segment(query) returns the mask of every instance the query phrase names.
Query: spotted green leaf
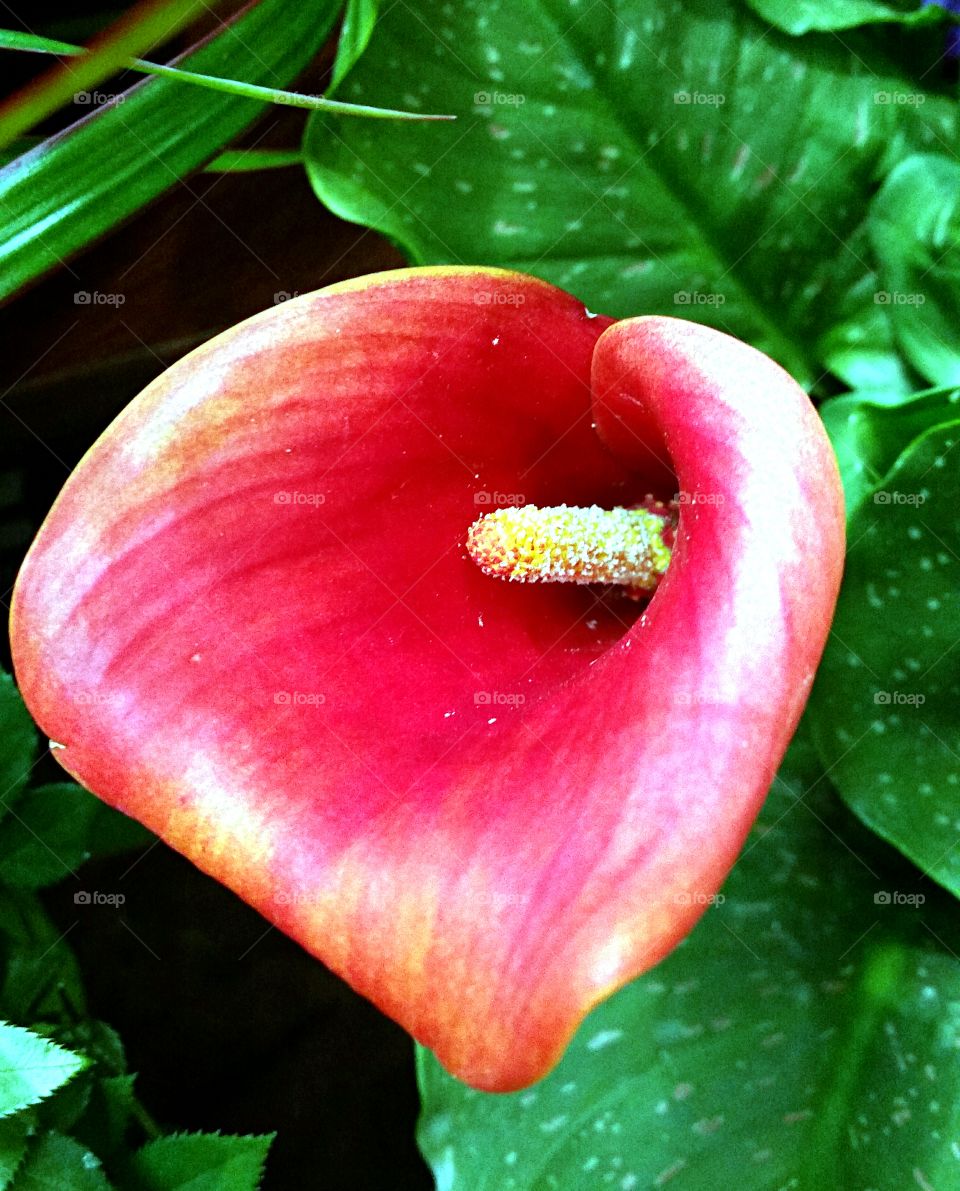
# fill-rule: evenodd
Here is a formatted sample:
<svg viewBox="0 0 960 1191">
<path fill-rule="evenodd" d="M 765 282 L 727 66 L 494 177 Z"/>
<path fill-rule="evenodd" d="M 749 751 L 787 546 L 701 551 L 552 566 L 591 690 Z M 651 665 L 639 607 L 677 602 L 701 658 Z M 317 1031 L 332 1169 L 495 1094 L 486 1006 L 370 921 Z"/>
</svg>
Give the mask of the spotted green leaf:
<svg viewBox="0 0 960 1191">
<path fill-rule="evenodd" d="M 887 180 L 870 209 L 869 232 L 877 255 L 883 288 L 878 295 L 889 306 L 894 332 L 909 362 L 933 384 L 960 385 L 960 342 L 957 319 L 960 308 L 960 165 L 954 159 L 932 154 L 917 154 L 900 163 Z"/>
<path fill-rule="evenodd" d="M 872 292 L 861 291 L 874 266 L 861 235 L 866 206 L 880 176 L 912 147 L 931 147 L 954 137 L 958 115 L 952 100 L 925 89 L 921 105 L 895 102 L 904 90 L 917 91 L 912 72 L 927 68 L 931 86 L 942 51 L 939 29 L 920 31 L 907 51 L 898 41 L 857 32 L 795 38 L 770 28 L 735 0 L 704 0 L 666 5 L 656 0 L 621 0 L 594 7 L 557 0 L 507 6 L 472 0 L 454 6 L 434 0 L 421 6 L 391 5 L 380 14 L 366 51 L 337 91 L 345 101 L 379 103 L 389 94 L 406 108 L 457 113 L 454 126 L 377 129 L 318 114 L 310 117 L 305 145 L 308 170 L 316 193 L 340 215 L 386 232 L 418 263 L 478 262 L 520 268 L 575 292 L 592 309 L 616 315 L 657 312 L 692 317 L 721 327 L 767 350 L 809 385 L 819 378 L 836 344 L 826 338 L 840 314 L 875 329 Z"/>
<path fill-rule="evenodd" d="M 876 271 L 872 248 L 864 225 L 848 242 L 848 249 L 863 263 L 865 271 L 855 283 L 837 296 L 832 325 L 826 328 L 819 341 L 818 350 L 831 371 L 851 388 L 878 391 L 900 400 L 908 399 L 921 383 L 905 363 L 895 341 L 889 306 L 875 300 L 882 287 Z"/>
<path fill-rule="evenodd" d="M 907 446 L 926 431 L 940 424 L 955 421 L 960 415 L 960 388 L 946 387 L 915 394 L 904 401 L 899 392 L 886 390 L 855 392 L 825 402 L 819 409 L 837 456 L 845 491 L 847 514 L 849 519 L 864 500 L 872 496 L 874 489 Z"/>
<path fill-rule="evenodd" d="M 624 1191 L 675 1187 L 688 1191 L 804 1191 L 828 1187 L 899 1191 L 909 1187 L 953 1187 L 960 1177 L 956 1132 L 960 1122 L 960 1070 L 954 1058 L 960 1039 L 960 929 L 952 900 L 857 823 L 830 792 L 808 744 L 795 744 L 749 841 L 722 894 L 689 939 L 662 964 L 603 1004 L 586 1020 L 556 1071 L 530 1090 L 503 1096 L 476 1092 L 448 1077 L 425 1050 L 418 1055 L 423 1107 L 419 1141 L 442 1191 Z"/>
<path fill-rule="evenodd" d="M 960 466 L 960 420 L 931 429 L 905 450 L 851 517 L 846 575 L 829 644 L 812 696 L 811 713 L 818 747 L 843 798 L 868 825 L 899 848 L 923 870 L 960 897 L 960 733 L 957 710 L 960 705 Z"/>
</svg>

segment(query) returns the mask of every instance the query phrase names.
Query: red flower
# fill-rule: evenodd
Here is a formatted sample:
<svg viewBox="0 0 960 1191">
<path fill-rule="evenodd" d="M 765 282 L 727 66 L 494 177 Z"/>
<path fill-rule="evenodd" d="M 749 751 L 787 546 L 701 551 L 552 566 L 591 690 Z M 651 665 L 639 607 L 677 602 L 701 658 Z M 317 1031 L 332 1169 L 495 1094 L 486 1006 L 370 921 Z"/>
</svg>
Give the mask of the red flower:
<svg viewBox="0 0 960 1191">
<path fill-rule="evenodd" d="M 826 636 L 843 562 L 843 506 L 833 456 L 808 398 L 774 363 L 742 343 L 694 324 L 660 317 L 618 322 L 590 315 L 575 299 L 533 278 L 493 270 L 439 268 L 381 274 L 305 296 L 245 321 L 169 369 L 126 410 L 78 467 L 42 528 L 17 583 L 12 625 L 15 665 L 24 696 L 67 771 L 217 877 L 408 1028 L 462 1079 L 484 1089 L 515 1089 L 545 1074 L 591 1006 L 665 955 L 689 931 L 733 863 L 801 713 Z M 463 549 L 470 522 L 502 503 L 627 505 L 680 494 L 674 558 L 648 606 L 583 587 L 505 583 L 482 574 Z"/>
</svg>

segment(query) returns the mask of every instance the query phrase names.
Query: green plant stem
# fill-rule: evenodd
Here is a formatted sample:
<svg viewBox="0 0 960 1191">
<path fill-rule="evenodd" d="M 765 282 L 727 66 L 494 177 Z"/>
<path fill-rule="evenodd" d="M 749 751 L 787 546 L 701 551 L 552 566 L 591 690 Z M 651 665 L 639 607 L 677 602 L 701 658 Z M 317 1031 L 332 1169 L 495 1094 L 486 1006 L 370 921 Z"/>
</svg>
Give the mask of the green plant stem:
<svg viewBox="0 0 960 1191">
<path fill-rule="evenodd" d="M 136 57 L 122 63 L 126 68 L 147 74 L 170 78 L 176 81 L 274 104 L 312 110 L 322 110 L 330 113 L 380 119 L 419 121 L 440 121 L 457 119 L 454 115 L 438 114 L 425 114 L 347 103 L 317 96 L 186 71 L 170 66 L 152 63 Z M 80 46 L 8 30 L 0 30 L 0 48 L 70 56 L 84 56 L 88 51 Z"/>
</svg>

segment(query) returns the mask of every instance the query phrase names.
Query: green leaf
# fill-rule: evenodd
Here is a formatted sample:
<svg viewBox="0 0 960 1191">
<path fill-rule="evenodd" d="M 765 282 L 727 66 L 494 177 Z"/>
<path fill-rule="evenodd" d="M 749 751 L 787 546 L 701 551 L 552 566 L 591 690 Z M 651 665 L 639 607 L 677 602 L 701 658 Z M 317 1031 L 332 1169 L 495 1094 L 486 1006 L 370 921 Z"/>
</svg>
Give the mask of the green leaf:
<svg viewBox="0 0 960 1191">
<path fill-rule="evenodd" d="M 694 0 L 668 12 L 654 0 L 625 0 L 576 12 L 560 0 L 538 0 L 489 13 L 484 5 L 437 6 L 427 17 L 400 3 L 380 14 L 368 47 L 338 91 L 353 102 L 381 102 L 388 92 L 408 106 L 458 113 L 457 126 L 374 126 L 313 114 L 304 143 L 314 191 L 336 214 L 385 232 L 418 263 L 482 262 L 531 272 L 576 293 L 592 309 L 619 316 L 648 312 L 688 316 L 719 326 L 770 352 L 806 384 L 822 374 L 826 337 L 850 293 L 873 269 L 860 232 L 878 177 L 910 149 L 952 140 L 958 121 L 953 102 L 925 91 L 922 105 L 882 101 L 919 88 L 911 79 L 914 51 L 927 66 L 941 56 L 939 29 L 915 34 L 909 47 L 873 32 L 793 38 L 770 28 L 732 0 Z"/>
<path fill-rule="evenodd" d="M 94 1153 L 71 1138 L 55 1132 L 48 1132 L 31 1147 L 11 1186 L 11 1191 L 110 1191 L 110 1184 L 104 1174 L 99 1160 Z"/>
<path fill-rule="evenodd" d="M 946 387 L 920 393 L 903 400 L 898 392 L 854 392 L 825 402 L 819 409 L 837 456 L 844 485 L 848 521 L 864 499 L 871 496 L 874 488 L 910 443 L 934 426 L 953 421 L 960 415 L 960 388 Z"/>
<path fill-rule="evenodd" d="M 265 169 L 271 169 L 302 165 L 303 159 L 301 150 L 238 149 L 224 151 L 205 166 L 205 173 L 225 173 L 250 172 Z"/>
<path fill-rule="evenodd" d="M 0 815 L 5 814 L 10 804 L 26 783 L 34 762 L 37 739 L 36 730 L 10 674 L 0 672 Z"/>
<path fill-rule="evenodd" d="M 811 698 L 811 712 L 818 748 L 842 797 L 867 824 L 911 858 L 922 869 L 960 897 L 960 737 L 957 714 L 960 699 L 960 454 L 954 449 L 960 438 L 960 420 L 922 434 L 901 456 L 850 520 L 846 575 L 829 644 Z"/>
<path fill-rule="evenodd" d="M 152 79 L 124 93 L 123 102 L 99 107 L 91 116 L 0 170 L 0 298 L 5 297 L 132 214 L 207 160 L 262 113 L 263 105 L 255 100 L 197 89 L 191 92 L 169 79 Z M 337 11 L 337 0 L 260 0 L 182 61 L 183 66 L 197 72 L 276 86 L 297 76 L 323 44 Z"/>
<path fill-rule="evenodd" d="M 269 1147 L 275 1135 L 255 1136 L 226 1136 L 196 1133 L 171 1135 L 149 1142 L 134 1155 L 129 1168 L 139 1191 L 212 1191 L 257 1191 Z"/>
<path fill-rule="evenodd" d="M 71 64 L 69 69 L 50 73 L 17 97 L 0 112 L 0 145 L 7 145 L 73 99 L 78 93 L 87 91 L 122 68 L 130 58 L 170 38 L 192 21 L 205 6 L 200 0 L 168 0 L 146 6 L 99 35 L 96 47 L 89 52 L 83 51 L 83 61 Z M 39 48 L 36 43 L 46 40 L 14 31 L 2 30 L 0 34 L 0 48 Z M 52 42 L 52 52 L 60 55 L 74 51 L 60 42 Z"/>
<path fill-rule="evenodd" d="M 74 1132 L 78 1140 L 91 1146 L 107 1160 L 124 1150 L 131 1122 L 136 1119 L 139 1107 L 134 1093 L 135 1076 L 130 1074 L 103 1078 L 94 1082 L 89 1102 Z"/>
<path fill-rule="evenodd" d="M 883 288 L 875 297 L 889 306 L 895 334 L 910 363 L 930 382 L 943 385 L 960 384 L 960 346 L 957 339 L 957 313 L 960 308 L 960 166 L 954 160 L 931 153 L 909 157 L 892 172 L 870 208 L 869 230 L 878 259 Z"/>
<path fill-rule="evenodd" d="M 107 1079 L 119 1077 L 125 1070 L 125 1058 L 121 1040 L 114 1030 L 104 1023 L 94 1020 L 81 1020 L 68 1026 L 45 1030 L 60 1045 L 75 1053 L 81 1053 L 89 1064 L 86 1070 L 55 1096 L 39 1105 L 36 1112 L 39 1123 L 44 1128 L 77 1135 L 83 1124 L 111 1106 L 116 1098 L 104 1093 L 101 1086 Z M 87 1139 L 96 1153 L 102 1153 L 101 1144 L 103 1138 L 98 1134 Z"/>
<path fill-rule="evenodd" d="M 820 340 L 819 349 L 824 365 L 852 389 L 881 390 L 907 400 L 921 382 L 912 374 L 901 357 L 895 340 L 889 306 L 875 302 L 875 296 L 882 288 L 875 270 L 871 269 L 860 276 L 843 294 L 838 294 L 832 325 L 826 328 Z M 865 226 L 848 241 L 849 249 L 866 265 L 874 259 Z"/>
<path fill-rule="evenodd" d="M 85 1001 L 83 987 L 77 964 L 67 940 L 77 921 L 63 930 L 54 924 L 43 909 L 34 893 L 0 886 L 0 1012 L 11 1018 L 26 1020 L 46 1015 L 57 1018 L 63 1013 L 65 1001 L 73 1012 L 82 1013 Z"/>
<path fill-rule="evenodd" d="M 960 1070 L 954 1058 L 960 1038 L 960 933 L 952 900 L 930 883 L 902 885 L 911 868 L 862 828 L 831 795 L 810 745 L 796 742 L 723 894 L 684 944 L 659 966 L 598 1007 L 581 1027 L 560 1065 L 546 1080 L 523 1092 L 497 1096 L 472 1091 L 445 1074 L 429 1052 L 419 1050 L 419 1072 L 424 1107 L 419 1142 L 443 1191 L 522 1191 L 678 1188 L 689 1191 L 855 1188 L 885 1191 L 957 1185 L 953 1139 L 960 1124 Z"/>
<path fill-rule="evenodd" d="M 78 52 L 78 47 L 71 43 L 20 30 L 0 29 L 0 49 L 45 53 L 57 55 L 71 55 Z M 115 70 L 122 64 L 119 59 L 114 65 Z"/>
<path fill-rule="evenodd" d="M 86 1058 L 68 1051 L 50 1040 L 21 1027 L 0 1021 L 0 1117 L 5 1117 L 45 1099 L 88 1065 Z"/>
<path fill-rule="evenodd" d="M 799 35 L 813 30 L 826 31 L 851 28 L 863 24 L 882 22 L 897 22 L 905 24 L 927 23 L 942 20 L 945 16 L 944 10 L 917 0 L 909 0 L 905 3 L 886 3 L 881 0 L 747 0 L 751 8 L 767 21 L 788 33 Z"/>
<path fill-rule="evenodd" d="M 90 1103 L 94 1081 L 88 1068 L 55 1095 L 36 1106 L 35 1112 L 39 1128 L 43 1130 L 50 1130 L 61 1133 L 71 1133 Z"/>
<path fill-rule="evenodd" d="M 440 120 L 450 118 L 442 115 L 414 113 L 343 103 L 322 97 L 244 82 L 234 79 L 188 71 L 135 58 L 121 60 L 120 65 L 134 71 L 162 77 L 178 82 L 228 94 L 250 98 L 263 102 L 312 110 L 318 109 L 348 115 L 387 119 L 426 120 Z M 86 62 L 87 51 L 83 48 L 7 30 L 0 30 L 0 48 L 27 48 L 22 44 L 29 39 L 31 49 L 77 56 Z"/>
<path fill-rule="evenodd" d="M 72 874 L 76 878 L 79 866 L 94 855 L 102 856 L 150 843 L 154 837 L 137 823 L 113 810 L 75 783 L 63 782 L 32 789 L 18 800 L 0 826 L 0 880 L 15 886 L 36 888 L 55 883 Z"/>
<path fill-rule="evenodd" d="M 0 1191 L 6 1191 L 27 1150 L 28 1141 L 34 1130 L 35 1126 L 32 1115 L 28 1110 L 0 1120 Z"/>
<path fill-rule="evenodd" d="M 44 138 L 37 136 L 18 138 L 10 144 L 0 148 L 0 167 L 36 146 Z"/>
<path fill-rule="evenodd" d="M 345 10 L 333 68 L 330 87 L 334 90 L 346 75 L 364 51 L 370 40 L 379 10 L 379 0 L 348 0 Z"/>
<path fill-rule="evenodd" d="M 97 1070 L 102 1074 L 118 1075 L 126 1073 L 126 1059 L 123 1043 L 116 1030 L 106 1023 L 95 1019 L 85 1019 L 57 1029 L 57 1040 L 70 1049 L 79 1051 L 96 1064 Z"/>
</svg>

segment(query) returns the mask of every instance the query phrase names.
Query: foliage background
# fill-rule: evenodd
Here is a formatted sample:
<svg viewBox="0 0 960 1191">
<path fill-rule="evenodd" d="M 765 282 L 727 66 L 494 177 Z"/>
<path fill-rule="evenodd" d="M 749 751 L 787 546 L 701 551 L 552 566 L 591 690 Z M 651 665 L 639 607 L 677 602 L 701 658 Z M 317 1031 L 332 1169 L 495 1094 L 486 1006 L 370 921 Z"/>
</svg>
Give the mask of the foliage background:
<svg viewBox="0 0 960 1191">
<path fill-rule="evenodd" d="M 897 0 L 692 0 L 688 2 L 350 3 L 340 42 L 325 38 L 336 6 L 267 0 L 253 9 L 257 46 L 208 45 L 208 69 L 318 94 L 332 83 L 343 100 L 457 115 L 456 124 L 396 124 L 254 103 L 156 79 L 121 106 L 76 100 L 32 131 L 47 135 L 92 112 L 83 129 L 36 149 L 0 173 L 0 290 L 13 299 L 0 311 L 0 562 L 5 592 L 33 532 L 82 451 L 146 382 L 200 341 L 287 296 L 406 261 L 505 264 L 547 277 L 605 313 L 673 313 L 713 323 L 770 351 L 810 388 L 839 455 L 848 500 L 850 555 L 837 621 L 806 721 L 723 896 L 676 955 L 594 1013 L 556 1074 L 528 1093 L 488 1098 L 461 1088 L 420 1051 L 420 1144 L 440 1187 L 790 1187 L 949 1188 L 960 1184 L 956 1052 L 960 1039 L 960 733 L 960 493 L 957 489 L 960 276 L 954 7 Z M 274 1130 L 263 1186 L 429 1187 L 432 1179 L 413 1142 L 418 1105 L 409 1040 L 231 896 L 61 782 L 49 757 L 32 764 L 30 734 L 10 695 L 0 727 L 0 765 L 8 764 L 0 827 L 0 1013 L 38 1037 L 0 1031 L 0 1187 L 253 1187 Z M 48 4 L 33 31 L 80 42 L 111 13 Z M 300 151 L 304 167 L 241 173 L 264 150 Z M 8 53 L 10 88 L 37 73 L 38 60 Z M 77 904 L 83 890 L 124 891 L 123 908 Z M 236 1140 L 185 1138 L 149 1147 L 158 1130 L 236 1134 Z M 229 141 L 255 153 L 198 173 Z M 217 26 L 211 9 L 160 60 Z M 48 1034 L 88 1060 L 85 1067 L 36 1040 Z M 137 80 L 114 74 L 96 87 L 110 95 Z"/>
</svg>

